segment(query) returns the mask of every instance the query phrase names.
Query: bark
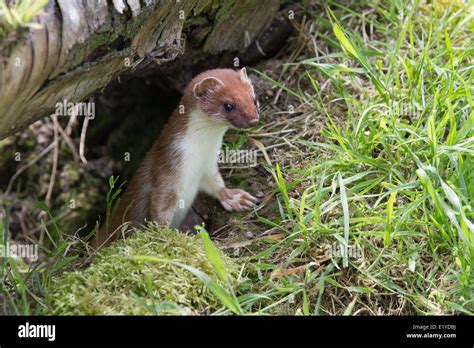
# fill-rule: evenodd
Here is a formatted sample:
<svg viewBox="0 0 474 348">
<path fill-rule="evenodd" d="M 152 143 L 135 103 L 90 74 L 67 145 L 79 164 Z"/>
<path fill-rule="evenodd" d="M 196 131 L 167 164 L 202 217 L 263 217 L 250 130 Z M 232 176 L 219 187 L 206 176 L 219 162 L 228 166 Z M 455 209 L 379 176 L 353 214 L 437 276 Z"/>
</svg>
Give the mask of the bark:
<svg viewBox="0 0 474 348">
<path fill-rule="evenodd" d="M 103 88 L 123 74 L 133 74 L 151 65 L 156 66 L 172 61 L 186 50 L 186 45 L 198 44 L 203 55 L 214 55 L 224 51 L 244 52 L 271 23 L 280 6 L 280 0 L 228 0 L 224 1 L 202 0 L 185 0 L 181 1 L 165 0 L 51 0 L 36 20 L 44 28 L 26 31 L 14 43 L 7 39 L 0 43 L 0 139 L 13 134 L 39 119 L 54 113 L 56 103 L 66 100 L 73 103 L 85 100 L 94 92 Z M 190 38 L 185 38 L 183 33 L 191 33 Z"/>
</svg>

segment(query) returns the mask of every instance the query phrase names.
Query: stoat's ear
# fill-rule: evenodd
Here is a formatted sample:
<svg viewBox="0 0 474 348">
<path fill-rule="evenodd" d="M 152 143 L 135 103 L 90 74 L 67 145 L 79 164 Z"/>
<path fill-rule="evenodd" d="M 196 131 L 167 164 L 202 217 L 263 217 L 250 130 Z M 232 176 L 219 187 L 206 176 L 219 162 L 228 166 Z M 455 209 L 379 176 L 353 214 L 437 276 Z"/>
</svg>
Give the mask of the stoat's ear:
<svg viewBox="0 0 474 348">
<path fill-rule="evenodd" d="M 242 81 L 246 82 L 251 83 L 251 81 L 248 76 L 247 73 L 247 72 L 245 67 L 240 70 L 240 77 Z"/>
<path fill-rule="evenodd" d="M 213 77 L 207 77 L 194 85 L 193 92 L 195 97 L 200 98 L 208 94 L 211 94 L 215 92 L 224 87 L 224 85 L 223 81 L 217 78 Z"/>
</svg>

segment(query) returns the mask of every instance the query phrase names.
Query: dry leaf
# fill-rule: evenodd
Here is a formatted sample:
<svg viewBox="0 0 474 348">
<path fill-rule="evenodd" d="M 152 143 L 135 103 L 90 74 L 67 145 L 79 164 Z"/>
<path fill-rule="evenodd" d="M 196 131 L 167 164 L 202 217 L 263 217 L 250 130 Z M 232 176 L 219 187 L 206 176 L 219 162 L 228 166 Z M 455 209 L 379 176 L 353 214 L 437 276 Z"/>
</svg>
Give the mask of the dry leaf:
<svg viewBox="0 0 474 348">
<path fill-rule="evenodd" d="M 310 266 L 317 265 L 317 263 L 313 262 L 308 263 L 308 264 L 288 269 L 284 269 L 274 270 L 270 275 L 270 279 L 281 276 L 290 275 L 303 272 L 307 270 Z"/>
</svg>

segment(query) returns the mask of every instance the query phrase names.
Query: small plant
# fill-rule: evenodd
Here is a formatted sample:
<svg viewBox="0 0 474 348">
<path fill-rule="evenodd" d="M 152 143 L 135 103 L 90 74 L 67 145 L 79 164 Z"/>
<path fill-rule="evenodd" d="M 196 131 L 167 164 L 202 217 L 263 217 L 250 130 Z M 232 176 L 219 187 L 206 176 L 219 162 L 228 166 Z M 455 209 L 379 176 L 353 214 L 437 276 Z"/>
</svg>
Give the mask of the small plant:
<svg viewBox="0 0 474 348">
<path fill-rule="evenodd" d="M 48 2 L 48 0 L 16 0 L 11 4 L 7 4 L 6 0 L 0 0 L 0 37 L 4 37 L 20 28 L 25 28 L 40 29 L 41 25 L 31 20 L 38 15 Z"/>
<path fill-rule="evenodd" d="M 117 175 L 117 177 L 111 176 L 109 179 L 109 190 L 106 197 L 106 217 L 105 228 L 106 234 L 108 234 L 110 225 L 115 215 L 116 211 L 119 206 L 121 200 L 119 196 L 126 181 L 122 182 L 116 189 L 116 185 L 119 178 Z"/>
</svg>

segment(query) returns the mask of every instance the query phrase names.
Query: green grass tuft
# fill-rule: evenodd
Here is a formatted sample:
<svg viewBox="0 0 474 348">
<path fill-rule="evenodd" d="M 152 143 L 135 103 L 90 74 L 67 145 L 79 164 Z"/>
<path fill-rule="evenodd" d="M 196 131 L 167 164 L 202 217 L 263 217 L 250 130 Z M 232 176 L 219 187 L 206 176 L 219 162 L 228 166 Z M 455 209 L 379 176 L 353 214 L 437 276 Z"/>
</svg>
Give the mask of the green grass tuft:
<svg viewBox="0 0 474 348">
<path fill-rule="evenodd" d="M 279 241 L 266 250 L 252 250 L 263 275 L 256 283 L 262 288 L 277 287 L 293 294 L 291 301 L 283 301 L 277 312 L 311 314 L 431 314 L 474 313 L 474 205 L 474 134 L 472 42 L 472 4 L 437 2 L 433 5 L 420 1 L 394 3 L 367 2 L 349 7 L 330 1 L 324 18 L 319 7 L 307 7 L 306 14 L 315 20 L 315 32 L 306 35 L 318 38 L 316 57 L 304 58 L 288 65 L 295 74 L 288 84 L 266 78 L 301 103 L 297 110 L 308 118 L 323 114 L 327 121 L 318 140 L 295 136 L 294 142 L 305 155 L 297 167 L 281 165 L 285 157 L 298 156 L 297 150 L 277 159 L 273 171 L 277 195 L 275 210 L 279 216 L 271 220 L 261 217 L 260 221 L 287 234 L 286 238 Z M 264 270 L 295 269 L 279 277 L 276 285 Z M 310 267 L 312 260 L 322 260 L 329 255 L 331 262 L 318 268 Z M 305 265 L 306 272 L 295 272 Z"/>
</svg>

